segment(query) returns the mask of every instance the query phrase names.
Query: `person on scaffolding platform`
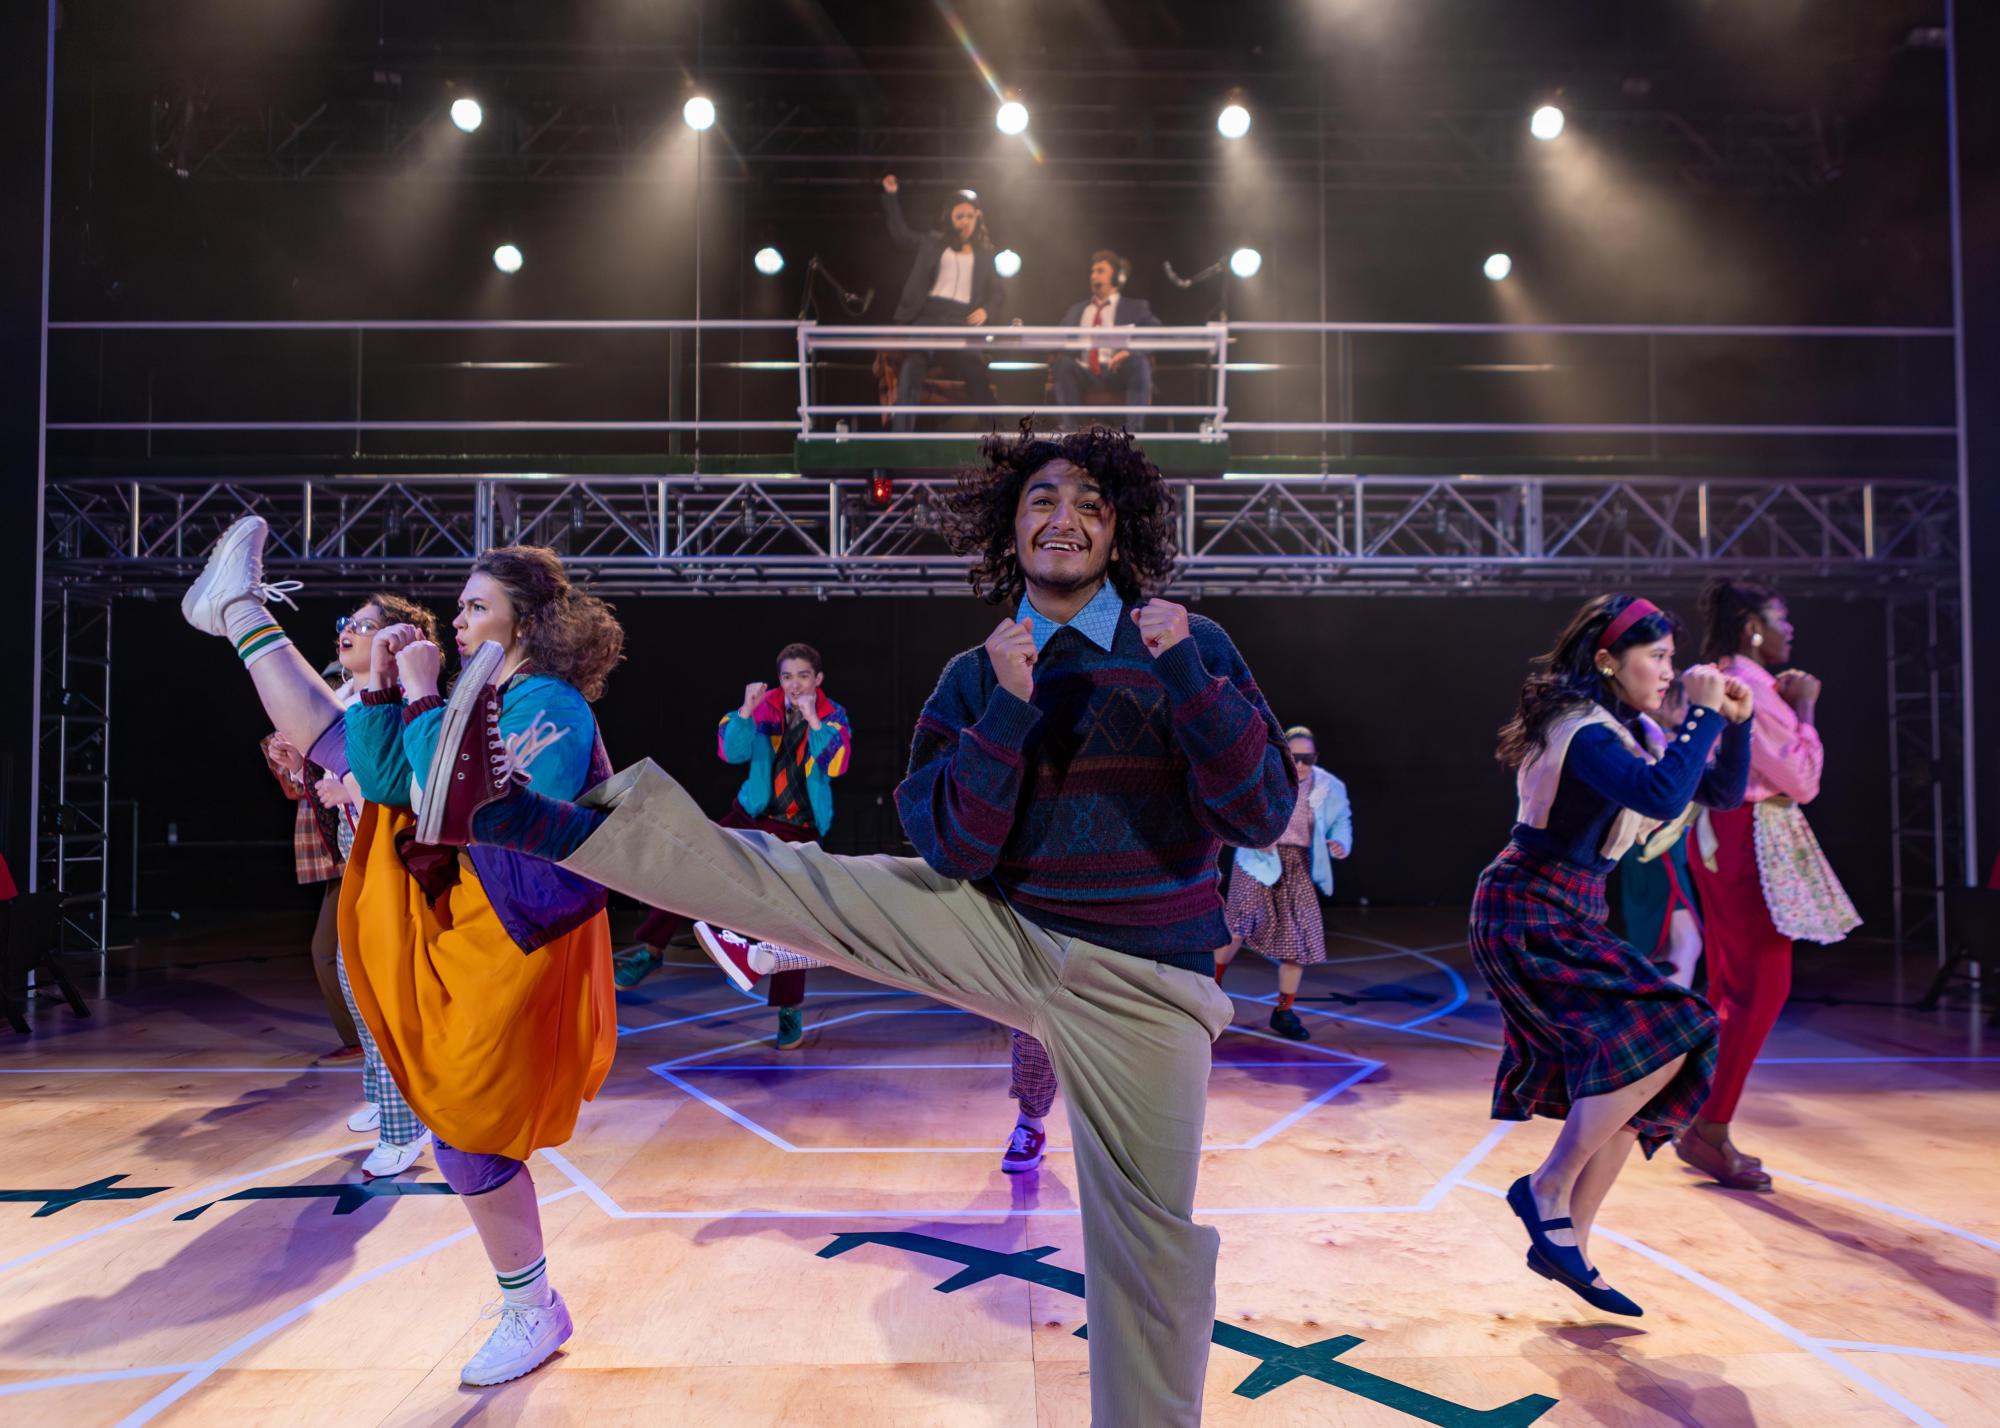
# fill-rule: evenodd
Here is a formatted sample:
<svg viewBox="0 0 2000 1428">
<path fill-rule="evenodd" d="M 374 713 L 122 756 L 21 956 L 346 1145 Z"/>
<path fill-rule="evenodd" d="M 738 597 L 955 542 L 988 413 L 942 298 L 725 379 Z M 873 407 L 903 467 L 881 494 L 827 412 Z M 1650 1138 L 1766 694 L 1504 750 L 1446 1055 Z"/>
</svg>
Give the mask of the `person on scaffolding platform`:
<svg viewBox="0 0 2000 1428">
<path fill-rule="evenodd" d="M 712 823 L 682 787 L 650 761 L 626 770 L 576 803 L 545 796 L 500 776 L 445 779 L 444 769 L 471 768 L 496 736 L 494 692 L 461 679 L 446 714 L 464 734 L 440 743 L 425 785 L 448 788 L 441 839 L 519 850 L 630 895 L 1033 1033 L 1046 1046 L 1067 1102 L 1084 1244 L 1092 1416 L 1097 1428 L 1174 1428 L 1199 1423 L 1214 1316 L 1218 1233 L 1193 1219 L 1213 1039 L 1231 1022 L 1231 1002 L 1213 982 L 1213 949 L 1227 940 L 1215 865 L 1221 843 L 1266 847 L 1285 829 L 1297 795 L 1293 759 L 1249 669 L 1219 625 L 1149 594 L 1172 573 L 1174 509 L 1162 476 L 1127 435 L 1101 428 L 1055 437 L 1023 428 L 1019 439 L 987 438 L 984 464 L 965 473 L 945 503 L 952 548 L 974 557 L 973 588 L 1009 612 L 983 644 L 952 659 L 921 714 L 896 806 L 920 857 L 850 857 Z"/>
<path fill-rule="evenodd" d="M 922 326 L 984 326 L 994 314 L 1000 294 L 993 245 L 974 194 L 962 190 L 952 195 L 943 209 L 940 228 L 919 235 L 908 226 L 901 209 L 897 178 L 890 174 L 882 179 L 882 208 L 892 243 L 916 254 L 894 313 L 895 323 Z M 984 356 L 975 350 L 963 349 L 907 350 L 900 364 L 893 430 L 912 432 L 926 376 L 933 362 L 946 366 L 965 383 L 967 405 L 992 405 L 995 398 Z"/>
<path fill-rule="evenodd" d="M 1137 433 L 1143 428 L 1144 410 L 1153 403 L 1152 356 L 1121 346 L 1093 347 L 1083 354 L 1065 353 L 1055 359 L 1051 374 L 1051 392 L 1057 407 L 1083 406 L 1092 388 L 1111 387 L 1122 392 L 1122 413 L 1126 429 Z M 1088 277 L 1089 296 L 1068 308 L 1061 325 L 1087 329 L 1159 326 L 1160 322 L 1147 300 L 1123 294 L 1131 270 L 1128 260 L 1108 248 L 1092 253 Z M 1065 418 L 1064 425 L 1078 425 L 1074 418 Z"/>
</svg>

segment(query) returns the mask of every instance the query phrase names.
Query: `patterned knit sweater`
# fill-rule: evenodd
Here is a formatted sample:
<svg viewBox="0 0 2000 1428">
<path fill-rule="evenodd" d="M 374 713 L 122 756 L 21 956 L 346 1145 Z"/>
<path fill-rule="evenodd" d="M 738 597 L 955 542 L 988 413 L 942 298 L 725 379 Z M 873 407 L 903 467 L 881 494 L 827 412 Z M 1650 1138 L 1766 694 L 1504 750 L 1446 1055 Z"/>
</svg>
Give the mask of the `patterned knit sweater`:
<svg viewBox="0 0 2000 1428">
<path fill-rule="evenodd" d="M 1228 940 L 1217 883 L 1219 844 L 1268 847 L 1285 828 L 1296 798 L 1295 774 L 1280 728 L 1234 645 L 1214 621 L 1190 615 L 1190 636 L 1154 659 L 1126 608 L 1109 653 L 1072 628 L 1058 629 L 1037 659 L 1031 704 L 1002 689 L 983 647 L 965 652 L 949 662 L 916 727 L 908 774 L 895 793 L 904 828 L 925 861 L 945 877 L 990 881 L 1016 910 L 1048 930 L 1138 956 L 1176 960 L 1208 953 Z"/>
</svg>

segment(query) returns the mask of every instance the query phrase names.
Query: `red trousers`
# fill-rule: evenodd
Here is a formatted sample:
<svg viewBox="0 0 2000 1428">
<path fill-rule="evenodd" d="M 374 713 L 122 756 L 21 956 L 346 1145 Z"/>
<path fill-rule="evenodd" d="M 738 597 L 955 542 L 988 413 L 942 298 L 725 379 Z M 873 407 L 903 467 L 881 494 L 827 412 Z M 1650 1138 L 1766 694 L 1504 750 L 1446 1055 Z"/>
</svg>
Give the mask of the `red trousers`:
<svg viewBox="0 0 2000 1428">
<path fill-rule="evenodd" d="M 733 799 L 730 809 L 718 823 L 721 827 L 759 830 L 786 843 L 815 841 L 816 834 L 801 827 L 768 817 L 752 817 Z M 767 1005 L 777 1009 L 803 1005 L 807 970 L 796 969 L 775 973 L 767 979 Z M 663 947 L 688 921 L 677 913 L 654 908 L 642 922 L 638 931 L 639 940 L 650 947 Z"/>
<path fill-rule="evenodd" d="M 1708 815 L 1717 839 L 1716 871 L 1710 872 L 1697 847 L 1690 847 L 1690 863 L 1701 903 L 1708 971 L 1706 995 L 1719 1017 L 1719 1050 L 1708 1101 L 1699 1114 L 1704 1121 L 1726 1125 L 1732 1118 L 1748 1076 L 1790 993 L 1794 944 L 1772 924 L 1754 853 L 1754 807 L 1747 804 L 1737 809 Z"/>
</svg>

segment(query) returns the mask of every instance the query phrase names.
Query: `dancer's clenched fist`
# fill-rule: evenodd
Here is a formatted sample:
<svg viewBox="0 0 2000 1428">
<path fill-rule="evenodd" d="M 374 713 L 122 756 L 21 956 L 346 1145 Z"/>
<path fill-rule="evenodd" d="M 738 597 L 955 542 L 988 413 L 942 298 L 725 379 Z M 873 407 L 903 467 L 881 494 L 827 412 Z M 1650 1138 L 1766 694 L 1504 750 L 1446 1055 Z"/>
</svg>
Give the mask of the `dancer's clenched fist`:
<svg viewBox="0 0 2000 1428">
<path fill-rule="evenodd" d="M 407 698 L 413 700 L 438 694 L 442 670 L 442 656 L 438 645 L 431 640 L 419 639 L 406 645 L 397 652 L 396 661 L 399 677 Z"/>
<path fill-rule="evenodd" d="M 1186 607 L 1154 597 L 1132 611 L 1132 618 L 1139 627 L 1147 649 L 1152 656 L 1157 657 L 1189 635 L 1188 614 Z"/>
<path fill-rule="evenodd" d="M 761 682 L 753 682 L 745 686 L 743 702 L 738 712 L 744 717 L 750 717 L 768 692 L 769 686 Z"/>
<path fill-rule="evenodd" d="M 1004 618 L 985 642 L 984 647 L 994 667 L 1000 686 L 1024 701 L 1031 701 L 1033 693 L 1032 669 L 1036 659 L 1031 616 L 1018 621 Z"/>
<path fill-rule="evenodd" d="M 396 655 L 405 647 L 421 638 L 421 632 L 412 624 L 400 623 L 388 626 L 378 631 L 370 647 L 370 677 L 366 687 L 373 689 L 382 689 L 395 682 Z"/>
</svg>

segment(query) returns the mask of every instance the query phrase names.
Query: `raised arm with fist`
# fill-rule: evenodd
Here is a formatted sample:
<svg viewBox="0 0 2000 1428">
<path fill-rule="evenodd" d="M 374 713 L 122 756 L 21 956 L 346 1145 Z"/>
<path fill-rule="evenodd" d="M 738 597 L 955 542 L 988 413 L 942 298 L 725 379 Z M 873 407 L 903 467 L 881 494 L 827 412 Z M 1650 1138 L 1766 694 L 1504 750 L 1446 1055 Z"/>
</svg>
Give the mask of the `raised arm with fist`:
<svg viewBox="0 0 2000 1428">
<path fill-rule="evenodd" d="M 993 665 L 1000 686 L 1023 701 L 1031 701 L 1033 693 L 1032 669 L 1037 657 L 1033 635 L 1033 616 L 1017 621 L 1004 617 L 985 642 L 984 647 Z"/>
<path fill-rule="evenodd" d="M 1149 654 L 1156 658 L 1189 635 L 1188 612 L 1184 606 L 1155 597 L 1132 611 L 1132 617 L 1140 630 Z"/>
</svg>

